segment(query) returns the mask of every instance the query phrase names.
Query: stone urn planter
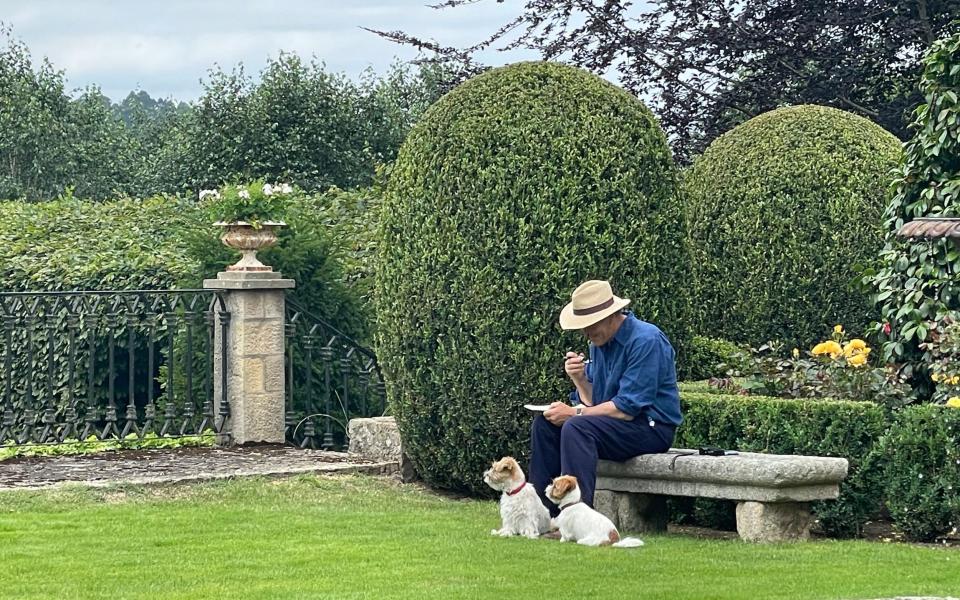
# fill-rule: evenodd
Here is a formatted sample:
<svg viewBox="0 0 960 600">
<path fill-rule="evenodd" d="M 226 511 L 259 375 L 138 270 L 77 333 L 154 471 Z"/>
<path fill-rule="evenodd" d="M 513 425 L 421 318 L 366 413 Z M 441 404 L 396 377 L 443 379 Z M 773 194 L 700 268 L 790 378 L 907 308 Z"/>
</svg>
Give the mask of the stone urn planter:
<svg viewBox="0 0 960 600">
<path fill-rule="evenodd" d="M 232 222 L 219 221 L 213 225 L 224 228 L 221 238 L 223 244 L 242 253 L 242 258 L 236 263 L 227 267 L 226 271 L 271 272 L 273 267 L 264 264 L 257 259 L 256 254 L 259 250 L 275 245 L 277 240 L 277 230 L 286 224 L 280 221 L 266 221 L 261 223 L 259 228 L 250 223 L 242 221 Z"/>
</svg>

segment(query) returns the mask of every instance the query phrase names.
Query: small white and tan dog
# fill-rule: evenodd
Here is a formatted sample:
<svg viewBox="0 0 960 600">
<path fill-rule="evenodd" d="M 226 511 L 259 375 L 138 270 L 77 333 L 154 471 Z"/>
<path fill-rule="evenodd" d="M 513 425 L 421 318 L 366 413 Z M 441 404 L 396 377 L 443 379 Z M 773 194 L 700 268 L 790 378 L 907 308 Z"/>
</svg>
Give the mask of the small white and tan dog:
<svg viewBox="0 0 960 600">
<path fill-rule="evenodd" d="M 530 539 L 537 538 L 541 534 L 550 531 L 551 525 L 549 513 L 534 489 L 533 485 L 527 483 L 524 473 L 515 459 L 511 457 L 505 457 L 492 463 L 492 467 L 483 473 L 483 480 L 489 487 L 502 492 L 500 500 L 501 528 L 492 530 L 490 534 L 505 537 L 515 535 L 522 535 Z"/>
<path fill-rule="evenodd" d="M 546 490 L 547 497 L 560 507 L 560 514 L 554 521 L 559 528 L 562 541 L 575 541 L 579 544 L 591 546 L 610 545 L 614 547 L 638 547 L 643 545 L 643 541 L 637 538 L 628 537 L 621 539 L 615 525 L 605 516 L 581 501 L 581 494 L 575 476 L 558 476 Z"/>
</svg>

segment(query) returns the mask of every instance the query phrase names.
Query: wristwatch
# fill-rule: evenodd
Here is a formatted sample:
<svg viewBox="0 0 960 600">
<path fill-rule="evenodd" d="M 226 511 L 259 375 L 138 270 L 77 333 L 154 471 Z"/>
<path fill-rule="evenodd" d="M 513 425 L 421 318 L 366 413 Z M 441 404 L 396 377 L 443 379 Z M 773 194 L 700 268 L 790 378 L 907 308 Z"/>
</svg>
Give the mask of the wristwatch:
<svg viewBox="0 0 960 600">
<path fill-rule="evenodd" d="M 584 406 L 582 405 L 577 405 L 575 408 L 575 416 L 581 416 L 583 413 Z"/>
</svg>

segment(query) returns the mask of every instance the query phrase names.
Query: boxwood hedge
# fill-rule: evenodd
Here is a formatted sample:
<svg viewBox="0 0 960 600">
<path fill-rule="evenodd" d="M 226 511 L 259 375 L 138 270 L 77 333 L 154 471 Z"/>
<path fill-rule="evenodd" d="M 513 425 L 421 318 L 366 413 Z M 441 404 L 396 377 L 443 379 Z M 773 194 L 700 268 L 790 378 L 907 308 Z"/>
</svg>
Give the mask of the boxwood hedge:
<svg viewBox="0 0 960 600">
<path fill-rule="evenodd" d="M 588 349 L 584 337 L 558 329 L 557 316 L 578 283 L 591 278 L 611 279 L 616 292 L 631 299 L 637 315 L 662 327 L 682 355 L 688 338 L 685 281 L 688 265 L 675 169 L 663 132 L 648 109 L 637 98 L 583 70 L 552 63 L 521 63 L 486 72 L 456 88 L 430 108 L 402 146 L 384 197 L 377 275 L 378 353 L 387 377 L 389 399 L 413 463 L 428 483 L 441 487 L 478 492 L 484 488 L 479 475 L 492 459 L 505 454 L 526 456 L 530 418 L 521 405 L 565 399 L 571 386 L 563 377 L 561 358 L 566 349 Z"/>
<path fill-rule="evenodd" d="M 849 462 L 848 476 L 840 487 L 840 496 L 837 500 L 814 503 L 813 509 L 823 531 L 835 536 L 852 536 L 860 533 L 863 523 L 880 511 L 883 488 L 882 470 L 874 450 L 886 428 L 884 411 L 879 405 L 868 402 L 814 400 L 794 400 L 686 392 L 681 392 L 681 402 L 685 420 L 678 431 L 675 447 L 694 448 L 707 445 L 753 452 L 845 457 Z M 720 521 L 731 522 L 730 515 Z"/>
<path fill-rule="evenodd" d="M 756 345 L 778 338 L 792 347 L 808 348 L 839 322 L 849 331 L 861 332 L 875 314 L 866 295 L 852 287 L 861 266 L 872 263 L 883 245 L 882 216 L 888 194 L 888 173 L 896 164 L 901 146 L 895 137 L 867 119 L 828 107 L 805 105 L 779 109 L 757 116 L 716 139 L 686 174 L 684 182 L 695 278 L 694 305 L 700 334 Z"/>
<path fill-rule="evenodd" d="M 883 461 L 886 503 L 896 527 L 909 539 L 915 541 L 930 541 L 960 529 L 960 409 L 934 405 L 918 405 L 905 408 L 897 413 L 895 421 L 879 444 L 878 458 Z"/>
</svg>

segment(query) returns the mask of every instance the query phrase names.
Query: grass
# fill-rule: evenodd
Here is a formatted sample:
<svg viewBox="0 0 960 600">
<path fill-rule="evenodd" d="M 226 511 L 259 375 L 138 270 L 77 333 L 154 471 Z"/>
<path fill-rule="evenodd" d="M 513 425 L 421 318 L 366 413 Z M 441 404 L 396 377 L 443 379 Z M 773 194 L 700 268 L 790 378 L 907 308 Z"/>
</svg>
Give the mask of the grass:
<svg viewBox="0 0 960 600">
<path fill-rule="evenodd" d="M 106 488 L 69 487 L 49 492 L 0 492 L 0 598 L 412 598 L 526 598 L 763 599 L 881 598 L 902 595 L 960 595 L 960 549 L 853 541 L 821 541 L 802 544 L 770 546 L 669 535 L 645 538 L 648 545 L 639 549 L 589 548 L 547 540 L 501 539 L 488 535 L 499 520 L 496 503 L 443 497 L 379 478 L 304 476 L 277 480 L 247 479 L 196 485 Z"/>
</svg>

